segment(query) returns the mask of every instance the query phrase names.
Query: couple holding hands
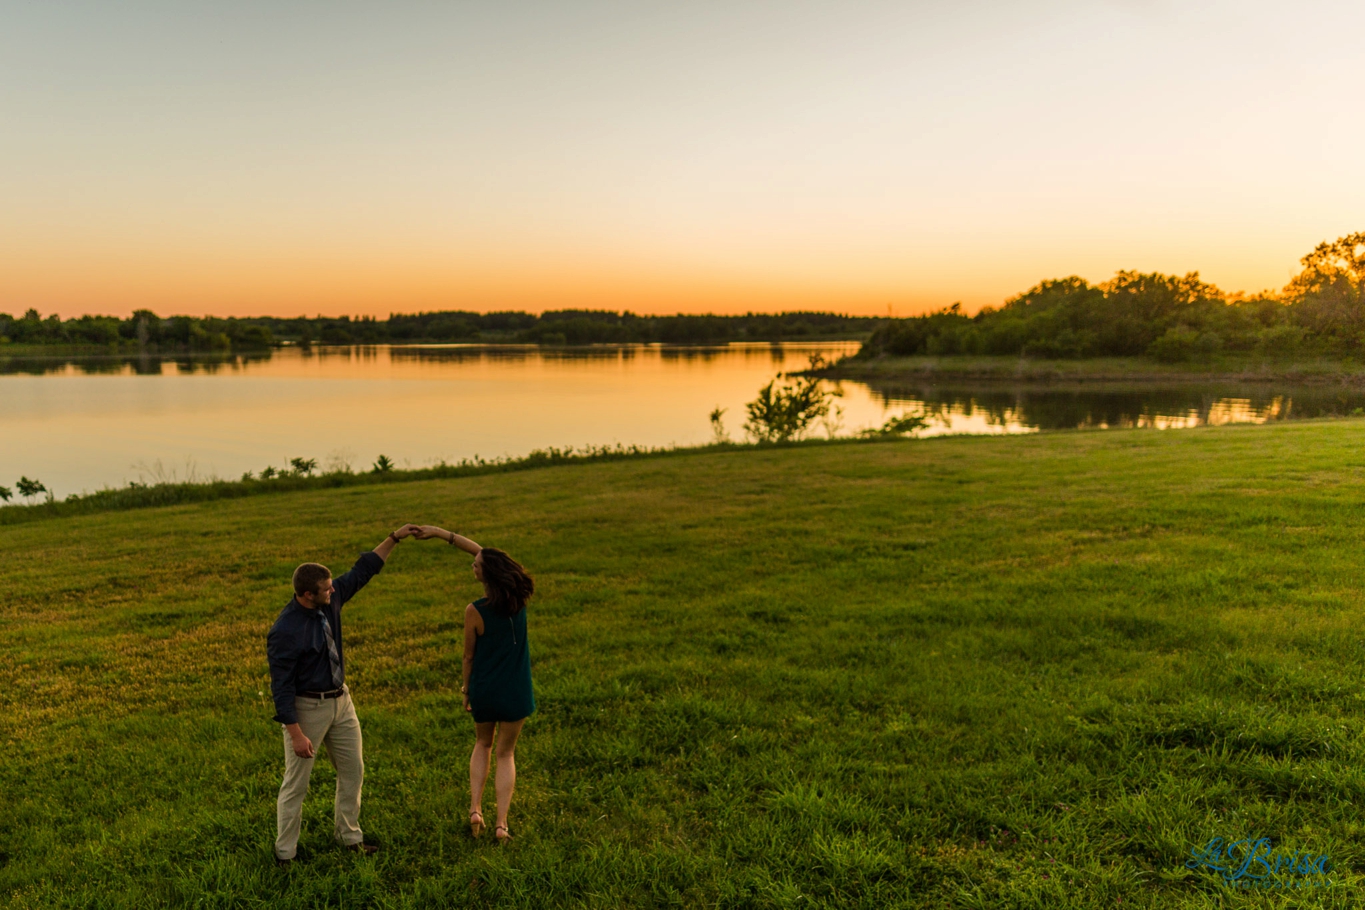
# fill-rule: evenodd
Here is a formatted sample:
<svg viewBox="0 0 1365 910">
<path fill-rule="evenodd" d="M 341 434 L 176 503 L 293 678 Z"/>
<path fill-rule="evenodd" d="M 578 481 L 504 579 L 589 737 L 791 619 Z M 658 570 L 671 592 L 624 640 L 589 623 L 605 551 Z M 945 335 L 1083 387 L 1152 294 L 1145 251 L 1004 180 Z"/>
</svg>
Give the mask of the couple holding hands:
<svg viewBox="0 0 1365 910">
<path fill-rule="evenodd" d="M 275 718 L 283 727 L 285 771 L 277 802 L 276 863 L 284 867 L 295 859 L 303 805 L 318 746 L 324 743 L 336 771 L 335 838 L 345 848 L 368 856 L 378 849 L 365 841 L 358 823 L 364 769 L 361 730 L 346 683 L 341 608 L 382 569 L 393 548 L 406 538 L 443 541 L 473 556 L 472 569 L 485 594 L 465 608 L 462 694 L 465 710 L 474 715 L 476 739 L 470 761 L 471 831 L 476 837 L 483 833 L 482 798 L 496 735 L 497 760 L 495 780 L 497 813 L 494 835 L 500 845 L 511 839 L 506 819 L 515 783 L 514 747 L 525 719 L 535 710 L 524 608 L 535 587 L 525 569 L 501 549 L 481 547 L 467 537 L 435 526 L 406 524 L 390 534 L 375 550 L 362 554 L 351 569 L 334 580 L 326 567 L 316 563 L 301 564 L 293 574 L 294 595 L 268 632 L 267 645 Z"/>
</svg>

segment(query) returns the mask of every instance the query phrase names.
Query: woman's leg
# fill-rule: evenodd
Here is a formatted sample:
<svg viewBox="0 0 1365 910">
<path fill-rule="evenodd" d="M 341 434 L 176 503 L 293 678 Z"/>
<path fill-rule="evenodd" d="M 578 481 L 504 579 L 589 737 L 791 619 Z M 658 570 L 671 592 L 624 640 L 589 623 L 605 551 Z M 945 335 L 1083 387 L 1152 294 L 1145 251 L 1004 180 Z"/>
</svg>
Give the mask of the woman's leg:
<svg viewBox="0 0 1365 910">
<path fill-rule="evenodd" d="M 502 722 L 498 724 L 499 729 L 497 739 L 497 758 L 495 778 L 497 809 L 497 825 L 505 828 L 516 777 L 514 751 L 517 739 L 525 719 L 510 722 Z"/>
<path fill-rule="evenodd" d="M 476 723 L 476 739 L 470 759 L 470 791 L 471 797 L 470 812 L 481 811 L 482 796 L 488 774 L 490 755 L 493 743 L 495 723 Z"/>
</svg>

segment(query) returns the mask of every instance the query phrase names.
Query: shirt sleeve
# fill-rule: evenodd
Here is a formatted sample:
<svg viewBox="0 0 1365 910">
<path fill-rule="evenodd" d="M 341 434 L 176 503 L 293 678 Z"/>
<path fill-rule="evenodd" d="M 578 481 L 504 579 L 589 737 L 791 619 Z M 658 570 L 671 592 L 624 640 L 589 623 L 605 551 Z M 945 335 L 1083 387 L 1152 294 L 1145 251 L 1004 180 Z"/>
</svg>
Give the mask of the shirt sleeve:
<svg viewBox="0 0 1365 910">
<path fill-rule="evenodd" d="M 371 550 L 360 555 L 352 569 L 334 580 L 334 598 L 338 600 L 337 609 L 357 593 L 384 567 L 384 560 Z"/>
<path fill-rule="evenodd" d="M 290 630 L 280 628 L 278 624 L 269 632 L 267 639 L 267 654 L 271 678 L 272 697 L 276 708 L 275 721 L 281 724 L 290 725 L 298 722 L 295 706 L 296 683 L 295 678 L 295 668 L 300 655 L 296 637 Z"/>
</svg>

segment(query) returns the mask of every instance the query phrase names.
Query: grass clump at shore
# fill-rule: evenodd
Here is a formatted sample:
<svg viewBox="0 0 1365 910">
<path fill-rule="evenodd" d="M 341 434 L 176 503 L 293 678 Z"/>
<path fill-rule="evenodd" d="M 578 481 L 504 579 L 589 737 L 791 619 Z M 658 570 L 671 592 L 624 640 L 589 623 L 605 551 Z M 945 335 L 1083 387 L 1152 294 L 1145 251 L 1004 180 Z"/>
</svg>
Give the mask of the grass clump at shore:
<svg viewBox="0 0 1365 910">
<path fill-rule="evenodd" d="M 1073 907 L 1354 906 L 1362 878 L 1361 600 L 1365 422 L 1349 420 L 1259 427 L 948 438 L 905 444 L 748 449 L 246 498 L 0 528 L 8 560 L 0 578 L 0 906 L 557 907 Z M 435 543 L 405 543 L 347 611 L 348 675 L 365 728 L 367 773 L 362 824 L 384 850 L 369 861 L 330 848 L 331 769 L 321 761 L 305 811 L 302 862 L 282 873 L 269 860 L 283 747 L 269 701 L 262 643 L 297 563 L 318 558 L 338 570 L 403 520 L 434 521 L 510 550 L 538 577 L 530 618 L 539 710 L 522 736 L 511 849 L 471 842 L 464 833 L 470 725 L 458 698 L 462 606 L 476 594 L 466 559 Z M 1260 838 L 1332 858 L 1328 886 L 1241 897 L 1184 862 L 1211 838 Z"/>
</svg>

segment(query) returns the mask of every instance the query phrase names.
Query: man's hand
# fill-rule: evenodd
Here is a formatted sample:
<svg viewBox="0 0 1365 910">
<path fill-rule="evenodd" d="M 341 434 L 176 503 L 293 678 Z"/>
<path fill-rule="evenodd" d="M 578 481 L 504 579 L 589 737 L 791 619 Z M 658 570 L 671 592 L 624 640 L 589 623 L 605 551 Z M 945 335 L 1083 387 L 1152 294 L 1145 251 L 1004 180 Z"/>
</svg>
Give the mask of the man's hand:
<svg viewBox="0 0 1365 910">
<path fill-rule="evenodd" d="M 413 534 L 418 540 L 435 539 L 440 539 L 444 541 L 449 539 L 449 532 L 437 526 L 429 525 L 415 526 Z"/>
<path fill-rule="evenodd" d="M 313 743 L 302 731 L 298 724 L 293 724 L 288 727 L 291 737 L 293 750 L 299 758 L 311 759 L 315 757 L 315 749 Z"/>
<path fill-rule="evenodd" d="M 413 536 L 422 539 L 420 533 L 421 527 L 412 523 L 408 523 L 393 532 L 394 537 L 399 540 L 405 539 L 406 537 Z"/>
<path fill-rule="evenodd" d="M 415 534 L 418 529 L 417 525 L 409 523 L 402 526 L 389 534 L 373 551 L 378 556 L 386 561 L 395 546 L 402 540 Z"/>
</svg>

